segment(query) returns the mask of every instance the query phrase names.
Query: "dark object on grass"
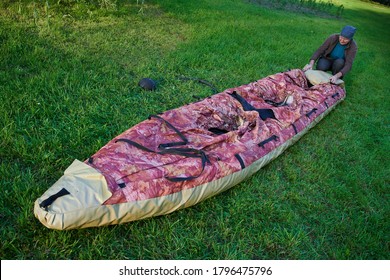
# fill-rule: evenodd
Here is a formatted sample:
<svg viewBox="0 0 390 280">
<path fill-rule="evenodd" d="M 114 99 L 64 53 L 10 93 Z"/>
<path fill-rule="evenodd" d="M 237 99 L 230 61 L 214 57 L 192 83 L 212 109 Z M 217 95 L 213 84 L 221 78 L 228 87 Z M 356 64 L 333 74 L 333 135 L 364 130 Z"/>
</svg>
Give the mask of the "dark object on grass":
<svg viewBox="0 0 390 280">
<path fill-rule="evenodd" d="M 211 83 L 205 80 L 197 78 L 187 77 L 179 77 L 179 79 L 185 81 L 183 80 L 188 80 L 197 81 L 197 82 L 205 85 L 210 87 L 213 93 L 213 94 L 217 94 L 218 92 L 218 91 L 215 86 Z"/>
<path fill-rule="evenodd" d="M 149 78 L 143 78 L 140 80 L 138 85 L 144 89 L 150 91 L 154 91 L 156 88 L 156 82 Z"/>
</svg>

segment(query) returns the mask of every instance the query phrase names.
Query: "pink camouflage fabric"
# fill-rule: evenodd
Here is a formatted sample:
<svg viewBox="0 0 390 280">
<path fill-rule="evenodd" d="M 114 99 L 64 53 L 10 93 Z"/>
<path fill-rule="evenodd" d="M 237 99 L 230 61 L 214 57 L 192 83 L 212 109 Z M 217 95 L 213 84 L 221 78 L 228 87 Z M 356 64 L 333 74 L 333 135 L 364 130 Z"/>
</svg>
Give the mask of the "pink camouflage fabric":
<svg viewBox="0 0 390 280">
<path fill-rule="evenodd" d="M 345 96 L 345 90 L 339 86 L 328 83 L 310 87 L 303 71 L 296 69 L 269 76 L 249 84 L 226 90 L 203 100 L 176 109 L 170 110 L 139 123 L 116 137 L 85 162 L 104 175 L 112 196 L 103 203 L 107 205 L 143 200 L 164 196 L 192 188 L 216 180 L 243 169 L 262 157 L 304 129 L 318 116 Z M 263 118 L 255 109 L 262 109 L 271 115 Z M 238 100 L 237 95 L 253 109 L 244 108 L 243 103 Z"/>
</svg>

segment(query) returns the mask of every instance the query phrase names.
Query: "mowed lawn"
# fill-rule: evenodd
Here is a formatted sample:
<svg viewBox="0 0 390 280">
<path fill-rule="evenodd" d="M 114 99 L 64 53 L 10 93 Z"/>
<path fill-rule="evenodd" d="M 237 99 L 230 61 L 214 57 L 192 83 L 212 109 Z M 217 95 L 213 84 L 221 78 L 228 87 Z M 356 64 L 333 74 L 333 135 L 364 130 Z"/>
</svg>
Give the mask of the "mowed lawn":
<svg viewBox="0 0 390 280">
<path fill-rule="evenodd" d="M 389 201 L 390 107 L 389 97 L 390 79 L 390 8 L 359 0 L 332 1 L 336 7 L 343 5 L 341 16 L 327 15 L 259 5 L 258 1 L 236 0 L 144 0 L 100 1 L 108 4 L 102 7 L 75 0 L 51 1 L 4 1 L 0 3 L 0 238 L 0 259 L 389 259 L 390 245 Z M 66 231 L 46 229 L 33 215 L 34 201 L 58 179 L 74 159 L 85 160 L 118 134 L 153 114 L 181 106 L 212 94 L 210 87 L 178 77 L 194 77 L 210 81 L 219 91 L 251 82 L 272 74 L 304 66 L 317 47 L 332 33 L 339 32 L 346 23 L 357 27 L 356 39 L 359 49 L 353 69 L 345 78 L 347 98 L 321 122 L 292 147 L 257 173 L 232 189 L 192 207 L 168 215 L 115 226 Z M 142 77 L 149 77 L 157 81 L 157 91 L 144 92 L 137 84 Z"/>
</svg>

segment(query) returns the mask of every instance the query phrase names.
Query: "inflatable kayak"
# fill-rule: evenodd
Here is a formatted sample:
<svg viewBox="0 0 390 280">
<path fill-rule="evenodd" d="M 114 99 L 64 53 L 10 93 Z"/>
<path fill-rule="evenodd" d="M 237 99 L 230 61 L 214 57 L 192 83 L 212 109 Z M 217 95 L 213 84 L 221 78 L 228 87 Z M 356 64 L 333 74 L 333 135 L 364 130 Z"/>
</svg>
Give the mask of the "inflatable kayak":
<svg viewBox="0 0 390 280">
<path fill-rule="evenodd" d="M 114 138 L 93 155 L 83 162 L 76 160 L 65 170 L 64 175 L 35 202 L 34 209 L 35 215 L 46 227 L 60 230 L 111 225 L 167 214 L 180 209 L 191 206 L 228 189 L 246 179 L 279 155 L 315 125 L 345 97 L 345 89 L 341 80 L 336 84 L 328 83 L 330 75 L 324 72 L 312 70 L 306 72 L 297 69 L 269 76 L 249 84 L 225 90 L 202 100 L 157 115 L 153 115 Z"/>
</svg>

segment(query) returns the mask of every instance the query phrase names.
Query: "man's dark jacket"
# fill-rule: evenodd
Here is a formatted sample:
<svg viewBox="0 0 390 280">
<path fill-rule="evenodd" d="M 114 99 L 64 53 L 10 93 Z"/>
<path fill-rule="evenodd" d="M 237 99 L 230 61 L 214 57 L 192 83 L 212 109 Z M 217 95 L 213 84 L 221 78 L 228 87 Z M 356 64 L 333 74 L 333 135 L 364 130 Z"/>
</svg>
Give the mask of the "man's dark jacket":
<svg viewBox="0 0 390 280">
<path fill-rule="evenodd" d="M 321 57 L 329 58 L 329 56 L 333 49 L 339 41 L 339 38 L 340 34 L 334 34 L 329 37 L 326 40 L 317 50 L 312 56 L 311 59 L 315 61 Z M 345 50 L 345 62 L 344 67 L 339 71 L 341 72 L 343 76 L 348 72 L 350 71 L 357 52 L 357 46 L 356 42 L 352 39 L 351 40 L 348 44 Z"/>
</svg>

